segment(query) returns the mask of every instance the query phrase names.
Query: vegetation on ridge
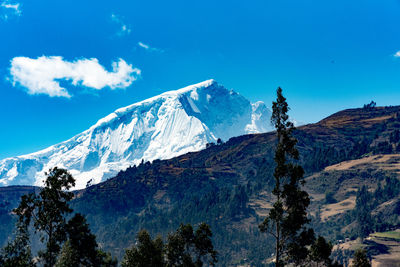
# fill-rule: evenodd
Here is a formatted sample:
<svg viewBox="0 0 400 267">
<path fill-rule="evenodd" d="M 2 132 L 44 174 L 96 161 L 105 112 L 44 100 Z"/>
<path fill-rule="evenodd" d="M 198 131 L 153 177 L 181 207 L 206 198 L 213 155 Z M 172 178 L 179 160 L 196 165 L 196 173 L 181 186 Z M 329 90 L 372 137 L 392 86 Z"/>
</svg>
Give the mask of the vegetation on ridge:
<svg viewBox="0 0 400 267">
<path fill-rule="evenodd" d="M 75 196 L 70 205 L 74 210 L 85 215 L 99 246 L 122 259 L 125 247 L 135 245 L 135 235 L 142 229 L 146 229 L 153 237 L 158 233 L 165 237 L 182 223 L 196 225 L 201 222 L 206 222 L 213 231 L 213 242 L 215 249 L 220 253 L 218 265 L 237 264 L 250 264 L 258 266 L 275 251 L 268 246 L 272 240 L 258 231 L 257 226 L 264 218 L 272 199 L 270 193 L 274 187 L 273 170 L 275 166 L 273 160 L 273 153 L 276 140 L 273 133 L 240 136 L 202 151 L 187 154 L 177 158 L 134 166 L 103 183 L 75 192 Z M 312 217 L 311 225 L 317 234 L 322 235 L 333 241 L 357 237 L 356 218 L 352 205 L 347 211 L 323 218 L 319 217 L 318 212 L 319 207 L 326 207 L 325 196 L 328 190 L 335 193 L 333 197 L 339 204 L 353 199 L 355 206 L 357 190 L 349 185 L 366 184 L 370 193 L 381 183 L 382 193 L 375 199 L 370 211 L 374 224 L 373 230 L 387 231 L 399 224 L 390 214 L 396 214 L 396 201 L 392 198 L 396 191 L 390 192 L 386 186 L 386 179 L 395 182 L 394 172 L 384 169 L 353 168 L 342 170 L 323 170 L 328 166 L 349 160 L 365 157 L 378 157 L 380 153 L 397 153 L 399 147 L 398 134 L 400 127 L 400 107 L 375 108 L 371 109 L 357 109 L 341 111 L 317 123 L 300 127 L 293 134 L 298 140 L 299 162 L 304 168 L 307 182 L 306 187 L 311 196 L 310 213 Z M 0 202 L 5 204 L 1 215 L 2 224 L 2 241 L 11 233 L 12 220 L 9 211 L 15 206 L 16 192 L 27 192 L 19 186 L 10 188 L 0 188 Z M 388 208 L 390 212 L 386 213 L 382 205 Z M 33 244 L 32 251 L 40 249 Z M 318 199 L 318 194 L 323 195 L 322 199 Z M 108 229 L 115 229 L 112 233 Z"/>
</svg>

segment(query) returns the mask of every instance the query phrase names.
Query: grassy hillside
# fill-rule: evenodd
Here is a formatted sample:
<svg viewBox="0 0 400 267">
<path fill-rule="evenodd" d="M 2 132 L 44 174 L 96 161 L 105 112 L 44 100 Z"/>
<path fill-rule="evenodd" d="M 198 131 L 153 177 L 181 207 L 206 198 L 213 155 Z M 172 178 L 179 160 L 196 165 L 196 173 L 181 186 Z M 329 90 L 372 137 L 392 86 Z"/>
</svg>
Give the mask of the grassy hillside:
<svg viewBox="0 0 400 267">
<path fill-rule="evenodd" d="M 338 164 L 327 167 L 323 171 L 313 174 L 306 178 L 306 188 L 313 200 L 310 209 L 311 213 L 320 222 L 320 227 L 324 235 L 328 236 L 332 239 L 343 239 L 346 237 L 355 237 L 355 210 L 357 193 L 362 186 L 366 186 L 371 199 L 369 204 L 371 216 L 377 219 L 376 223 L 376 227 L 382 227 L 378 230 L 383 230 L 392 226 L 400 226 L 400 177 L 399 154 L 388 154 L 382 155 L 367 156 L 361 159 L 342 162 Z"/>
</svg>

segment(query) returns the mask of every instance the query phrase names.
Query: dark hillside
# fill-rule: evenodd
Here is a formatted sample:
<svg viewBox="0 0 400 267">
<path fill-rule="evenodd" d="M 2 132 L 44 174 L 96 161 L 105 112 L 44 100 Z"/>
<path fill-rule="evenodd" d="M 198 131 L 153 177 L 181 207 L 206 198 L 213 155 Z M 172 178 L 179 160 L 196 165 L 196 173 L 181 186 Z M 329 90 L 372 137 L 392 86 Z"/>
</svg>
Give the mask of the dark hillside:
<svg viewBox="0 0 400 267">
<path fill-rule="evenodd" d="M 33 192 L 38 189 L 34 187 L 30 186 L 12 186 L 8 187 L 0 187 L 0 244 L 2 245 L 4 241 L 8 238 L 13 231 L 14 224 L 13 219 L 10 215 L 11 214 L 11 210 L 17 206 L 19 202 L 22 195 L 28 194 Z"/>
<path fill-rule="evenodd" d="M 120 248 L 132 244 L 135 233 L 141 228 L 148 228 L 151 232 L 165 234 L 182 222 L 196 223 L 204 220 L 211 225 L 215 235 L 214 239 L 221 254 L 222 262 L 226 263 L 248 257 L 254 259 L 254 263 L 260 262 L 269 250 L 267 241 L 258 233 L 257 225 L 261 218 L 256 211 L 258 196 L 263 194 L 267 196 L 273 185 L 272 172 L 274 167 L 273 160 L 275 141 L 274 133 L 235 137 L 220 145 L 213 145 L 202 151 L 191 153 L 169 160 L 147 163 L 131 168 L 102 184 L 91 187 L 79 193 L 74 203 L 76 209 L 88 215 L 89 220 L 99 239 L 109 249 L 113 249 L 115 253 L 121 253 Z M 370 154 L 395 152 L 398 148 L 399 141 L 391 138 L 400 128 L 400 107 L 369 109 L 353 109 L 339 112 L 317 123 L 300 127 L 296 133 L 298 138 L 302 164 L 309 175 L 333 164 Z"/>
<path fill-rule="evenodd" d="M 178 226 L 180 222 L 195 224 L 204 221 L 211 225 L 217 250 L 220 252 L 220 264 L 225 265 L 242 262 L 257 265 L 273 252 L 265 235 L 260 234 L 257 227 L 267 209 L 273 183 L 272 174 L 274 167 L 273 158 L 275 143 L 274 133 L 266 133 L 232 138 L 224 144 L 210 145 L 207 149 L 168 160 L 158 160 L 132 167 L 105 182 L 77 192 L 72 208 L 86 215 L 92 228 L 103 247 L 116 255 L 121 256 L 125 248 L 134 243 L 135 234 L 144 227 L 154 234 L 159 233 L 165 235 Z M 306 125 L 298 128 L 296 135 L 299 140 L 298 146 L 301 156 L 301 162 L 308 176 L 320 171 L 326 167 L 347 160 L 357 159 L 367 155 L 396 153 L 400 150 L 400 106 L 368 109 L 351 109 L 339 112 L 315 124 Z M 318 183 L 314 183 L 313 188 L 321 194 Z"/>
</svg>

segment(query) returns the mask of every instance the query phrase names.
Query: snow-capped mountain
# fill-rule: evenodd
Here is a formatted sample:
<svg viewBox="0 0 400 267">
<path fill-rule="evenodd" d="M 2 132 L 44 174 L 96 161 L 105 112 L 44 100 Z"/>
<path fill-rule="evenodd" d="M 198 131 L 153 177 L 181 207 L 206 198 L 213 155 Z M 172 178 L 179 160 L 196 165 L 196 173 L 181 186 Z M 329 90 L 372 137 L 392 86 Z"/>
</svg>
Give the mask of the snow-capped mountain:
<svg viewBox="0 0 400 267">
<path fill-rule="evenodd" d="M 219 138 L 226 140 L 231 137 L 249 133 L 265 132 L 271 129 L 269 119 L 271 114 L 262 101 L 252 104 L 240 94 L 226 89 L 213 80 L 209 80 L 204 82 L 166 93 L 117 110 L 99 121 L 89 129 L 77 135 L 66 141 L 32 154 L 9 158 L 0 161 L 0 185 L 42 185 L 42 181 L 45 176 L 44 172 L 55 166 L 66 168 L 77 179 L 76 188 L 83 188 L 90 179 L 94 183 L 98 183 L 117 174 L 121 170 L 138 163 L 143 159 L 147 161 L 171 158 L 188 152 L 201 150 L 210 142 L 214 142 Z"/>
</svg>

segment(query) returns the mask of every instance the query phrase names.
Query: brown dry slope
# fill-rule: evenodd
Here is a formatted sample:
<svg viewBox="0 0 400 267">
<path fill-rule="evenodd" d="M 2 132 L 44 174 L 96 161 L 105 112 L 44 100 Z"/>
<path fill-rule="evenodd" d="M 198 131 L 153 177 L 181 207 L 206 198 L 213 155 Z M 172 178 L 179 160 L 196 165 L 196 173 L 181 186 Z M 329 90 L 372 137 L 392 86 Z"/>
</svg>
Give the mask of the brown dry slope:
<svg viewBox="0 0 400 267">
<path fill-rule="evenodd" d="M 389 248 L 389 253 L 387 254 L 381 254 L 373 257 L 372 262 L 372 267 L 400 267 L 400 242 L 398 241 L 381 238 L 376 238 L 375 241 L 377 243 L 385 246 Z"/>
<path fill-rule="evenodd" d="M 343 217 L 355 208 L 356 196 L 356 192 L 361 186 L 366 185 L 371 193 L 377 189 L 378 185 L 385 183 L 383 178 L 388 177 L 400 179 L 400 154 L 379 154 L 377 155 L 367 155 L 361 158 L 353 160 L 345 161 L 326 167 L 323 171 L 314 174 L 306 178 L 308 191 L 315 201 L 312 206 L 315 210 L 318 206 L 320 213 L 321 222 L 333 222 Z M 400 266 L 400 230 L 382 233 L 375 233 L 370 235 L 362 245 L 359 240 L 355 240 L 336 245 L 334 249 L 348 250 L 353 251 L 361 247 L 367 248 L 372 256 L 372 266 L 379 267 Z M 396 215 L 398 211 L 399 196 L 393 196 L 395 197 L 382 203 L 372 210 L 371 215 L 375 218 L 383 215 L 385 216 Z M 321 197 L 324 192 L 333 192 L 333 196 L 338 202 L 327 205 Z M 354 228 L 356 224 L 354 222 L 341 228 L 341 232 L 345 237 L 349 236 L 346 232 Z"/>
<path fill-rule="evenodd" d="M 322 200 L 322 196 L 327 192 L 334 192 L 334 198 L 339 202 L 330 204 L 326 204 L 322 205 L 321 216 L 324 221 L 329 217 L 343 213 L 355 207 L 355 195 L 357 191 L 361 186 L 366 185 L 370 191 L 374 191 L 378 185 L 379 176 L 387 176 L 400 178 L 400 154 L 386 154 L 384 155 L 373 155 L 354 160 L 345 161 L 327 167 L 322 171 L 312 175 L 306 178 L 306 186 L 312 198 L 316 200 Z"/>
</svg>

